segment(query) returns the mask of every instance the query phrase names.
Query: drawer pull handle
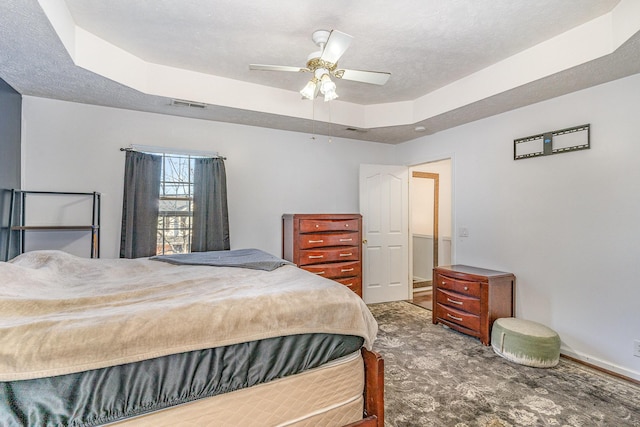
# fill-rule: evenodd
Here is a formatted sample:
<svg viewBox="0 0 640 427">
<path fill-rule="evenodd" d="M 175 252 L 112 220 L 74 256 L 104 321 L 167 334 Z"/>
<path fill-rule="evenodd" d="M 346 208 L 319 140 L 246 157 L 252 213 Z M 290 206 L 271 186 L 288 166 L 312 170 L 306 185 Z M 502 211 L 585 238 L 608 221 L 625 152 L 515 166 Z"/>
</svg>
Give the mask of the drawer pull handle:
<svg viewBox="0 0 640 427">
<path fill-rule="evenodd" d="M 338 240 L 341 242 L 350 242 L 354 240 L 351 238 L 342 238 Z"/>
<path fill-rule="evenodd" d="M 465 292 L 466 291 L 469 289 L 466 285 L 464 288 Z"/>
<path fill-rule="evenodd" d="M 463 319 L 459 317 L 454 316 L 448 313 L 447 312 L 447 317 L 451 318 L 458 321 L 462 321 Z"/>
<path fill-rule="evenodd" d="M 308 243 L 323 243 L 323 240 L 309 240 Z"/>
<path fill-rule="evenodd" d="M 320 275 L 324 275 L 325 273 L 325 271 L 319 271 L 321 272 L 316 272 L 313 274 Z"/>
<path fill-rule="evenodd" d="M 352 253 L 342 253 L 338 255 L 341 257 L 345 257 L 352 256 Z"/>
<path fill-rule="evenodd" d="M 345 269 L 341 269 L 341 272 L 349 272 L 354 271 L 354 268 L 349 268 Z"/>
<path fill-rule="evenodd" d="M 449 298 L 447 298 L 447 301 L 455 304 L 462 305 L 463 305 L 463 302 L 459 301 L 456 301 Z"/>
<path fill-rule="evenodd" d="M 350 287 L 354 286 L 353 285 L 353 283 L 347 283 L 349 284 L 345 284 L 345 286 Z"/>
<path fill-rule="evenodd" d="M 309 255 L 308 258 L 311 259 L 321 259 L 325 256 L 321 255 Z"/>
</svg>

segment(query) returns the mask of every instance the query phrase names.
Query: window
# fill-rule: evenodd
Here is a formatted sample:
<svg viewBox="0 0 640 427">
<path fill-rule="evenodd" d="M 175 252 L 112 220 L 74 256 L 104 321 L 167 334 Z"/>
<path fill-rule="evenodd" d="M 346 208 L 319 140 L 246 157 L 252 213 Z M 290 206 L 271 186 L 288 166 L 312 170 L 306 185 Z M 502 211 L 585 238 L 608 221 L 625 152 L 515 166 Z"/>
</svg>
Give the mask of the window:
<svg viewBox="0 0 640 427">
<path fill-rule="evenodd" d="M 158 236 L 156 254 L 164 254 L 191 253 L 193 206 L 193 194 L 194 158 L 191 156 L 163 154 L 160 188 L 159 213 L 158 218 Z"/>
<path fill-rule="evenodd" d="M 126 148 L 125 169 L 120 254 L 124 258 L 138 258 L 161 254 L 189 253 L 195 251 L 230 250 L 225 164 L 224 159 L 216 155 L 212 157 L 199 155 L 177 154 L 152 154 L 156 151 L 141 152 Z"/>
</svg>

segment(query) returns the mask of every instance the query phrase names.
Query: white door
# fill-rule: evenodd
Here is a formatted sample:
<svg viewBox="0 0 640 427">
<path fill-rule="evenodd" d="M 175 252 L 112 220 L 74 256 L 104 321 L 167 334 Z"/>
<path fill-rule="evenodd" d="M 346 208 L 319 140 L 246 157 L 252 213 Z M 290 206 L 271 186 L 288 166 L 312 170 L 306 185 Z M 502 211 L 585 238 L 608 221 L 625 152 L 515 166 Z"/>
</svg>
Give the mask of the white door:
<svg viewBox="0 0 640 427">
<path fill-rule="evenodd" d="M 360 212 L 363 218 L 363 298 L 366 303 L 374 303 L 410 299 L 409 281 L 408 198 L 408 168 L 401 166 L 377 165 L 360 165 Z"/>
</svg>

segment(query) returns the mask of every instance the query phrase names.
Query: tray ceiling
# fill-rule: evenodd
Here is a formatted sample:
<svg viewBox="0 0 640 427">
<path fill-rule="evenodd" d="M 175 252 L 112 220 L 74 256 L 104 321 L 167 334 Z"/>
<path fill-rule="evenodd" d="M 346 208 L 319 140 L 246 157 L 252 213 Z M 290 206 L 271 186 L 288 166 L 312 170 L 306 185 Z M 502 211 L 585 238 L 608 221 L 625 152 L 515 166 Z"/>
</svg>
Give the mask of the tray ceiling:
<svg viewBox="0 0 640 427">
<path fill-rule="evenodd" d="M 399 143 L 508 110 L 640 72 L 640 24 L 633 19 L 640 11 L 635 0 L 539 0 L 532 2 L 505 0 L 400 0 L 393 2 L 328 0 L 320 4 L 295 0 L 272 2 L 217 0 L 172 1 L 88 0 L 5 0 L 0 7 L 0 76 L 22 94 L 145 111 L 303 132 L 329 133 L 334 136 L 388 143 Z M 329 102 L 302 100 L 298 92 L 308 80 L 308 74 L 248 70 L 248 63 L 305 66 L 307 55 L 316 49 L 310 34 L 318 29 L 338 29 L 355 37 L 340 61 L 340 67 L 391 72 L 391 78 L 384 87 L 340 80 L 336 81 L 339 100 Z M 206 108 L 172 106 L 172 97 L 205 104 Z M 425 128 L 425 132 L 415 132 L 417 125 Z"/>
</svg>

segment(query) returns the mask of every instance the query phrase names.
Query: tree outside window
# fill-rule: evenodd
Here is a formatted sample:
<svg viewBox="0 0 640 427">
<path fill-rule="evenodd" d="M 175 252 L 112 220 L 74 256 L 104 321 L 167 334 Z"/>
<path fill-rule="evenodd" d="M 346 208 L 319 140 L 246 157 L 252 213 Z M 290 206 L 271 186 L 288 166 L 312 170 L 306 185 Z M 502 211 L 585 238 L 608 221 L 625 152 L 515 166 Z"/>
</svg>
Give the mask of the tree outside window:
<svg viewBox="0 0 640 427">
<path fill-rule="evenodd" d="M 157 255 L 168 254 L 191 253 L 193 205 L 193 191 L 194 159 L 190 156 L 183 156 L 163 154 L 160 190 L 158 225 Z"/>
</svg>

